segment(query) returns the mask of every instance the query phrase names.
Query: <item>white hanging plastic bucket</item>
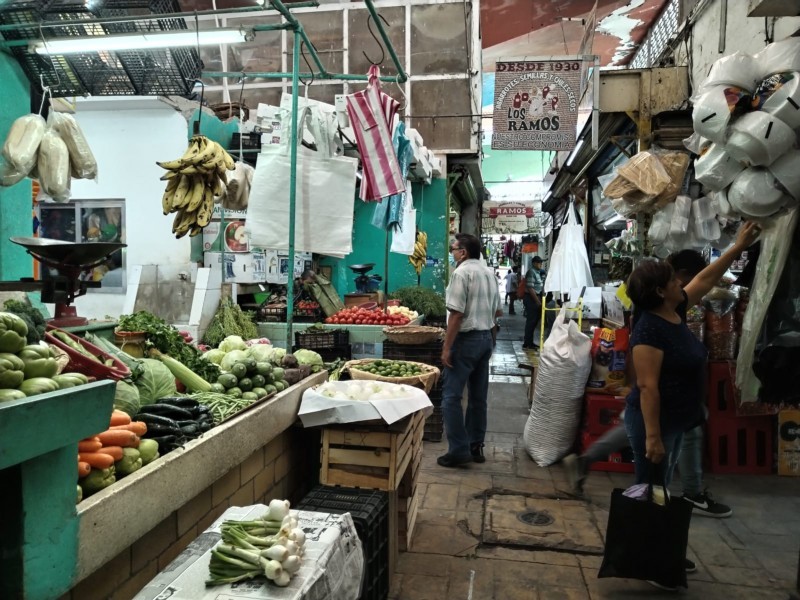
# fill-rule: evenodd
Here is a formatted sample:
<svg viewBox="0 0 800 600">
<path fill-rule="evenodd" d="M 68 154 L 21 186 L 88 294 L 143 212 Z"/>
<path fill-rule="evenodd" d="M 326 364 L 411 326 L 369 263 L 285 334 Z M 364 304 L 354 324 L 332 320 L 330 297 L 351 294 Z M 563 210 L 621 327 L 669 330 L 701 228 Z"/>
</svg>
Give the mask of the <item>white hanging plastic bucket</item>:
<svg viewBox="0 0 800 600">
<path fill-rule="evenodd" d="M 728 192 L 728 200 L 733 209 L 746 216 L 755 217 L 767 217 L 772 215 L 782 208 L 786 201 L 784 193 L 777 185 L 775 178 L 768 170 L 763 168 L 752 167 L 745 170 L 736 177 Z"/>
<path fill-rule="evenodd" d="M 800 150 L 791 150 L 773 162 L 768 169 L 785 191 L 796 200 L 800 201 Z"/>
<path fill-rule="evenodd" d="M 754 166 L 767 166 L 795 145 L 796 136 L 792 128 L 782 121 L 763 111 L 755 111 L 744 115 L 735 121 L 732 126 L 725 147 L 728 154 L 738 160 Z"/>
<path fill-rule="evenodd" d="M 713 144 L 706 153 L 699 157 L 695 162 L 695 177 L 702 185 L 711 190 L 717 191 L 726 188 L 745 167 L 727 153 L 721 144 Z"/>
<path fill-rule="evenodd" d="M 741 88 L 724 85 L 705 87 L 703 92 L 695 99 L 692 116 L 693 122 L 693 128 L 696 134 L 714 142 L 719 143 L 725 140 L 728 128 L 731 122 L 748 108 L 751 100 L 750 94 Z"/>
<path fill-rule="evenodd" d="M 792 72 L 789 80 L 784 82 L 770 97 L 763 102 L 762 110 L 781 120 L 794 130 L 800 128 L 800 72 Z"/>
</svg>

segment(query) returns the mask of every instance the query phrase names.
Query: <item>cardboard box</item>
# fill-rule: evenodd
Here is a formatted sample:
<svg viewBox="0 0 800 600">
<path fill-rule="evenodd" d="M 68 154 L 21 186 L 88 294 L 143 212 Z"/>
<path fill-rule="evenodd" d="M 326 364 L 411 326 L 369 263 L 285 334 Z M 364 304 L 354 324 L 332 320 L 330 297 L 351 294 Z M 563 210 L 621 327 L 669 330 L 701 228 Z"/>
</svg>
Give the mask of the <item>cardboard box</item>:
<svg viewBox="0 0 800 600">
<path fill-rule="evenodd" d="M 273 250 L 265 250 L 266 268 L 266 282 L 276 284 L 286 284 L 288 280 L 288 253 L 280 252 Z M 312 254 L 305 252 L 295 252 L 295 266 L 294 271 L 295 277 L 300 277 L 303 271 L 312 268 Z"/>
<path fill-rule="evenodd" d="M 263 145 L 279 144 L 282 138 L 283 122 L 286 115 L 285 111 L 279 107 L 259 103 L 257 111 L 257 122 L 262 131 L 261 141 Z"/>
<path fill-rule="evenodd" d="M 232 253 L 225 252 L 224 257 L 224 267 L 222 266 L 223 256 L 222 252 L 206 252 L 204 256 L 204 266 L 218 272 L 223 267 L 224 282 L 243 283 L 260 283 L 266 281 L 266 257 L 264 252 Z"/>
<path fill-rule="evenodd" d="M 203 248 L 205 252 L 220 252 L 245 253 L 250 252 L 250 248 L 249 237 L 244 229 L 245 225 L 245 221 L 241 219 L 228 218 L 226 210 L 226 218 L 223 231 L 221 221 L 211 221 L 203 230 Z"/>
<path fill-rule="evenodd" d="M 782 410 L 778 416 L 778 475 L 785 476 L 800 476 L 800 410 Z"/>
</svg>

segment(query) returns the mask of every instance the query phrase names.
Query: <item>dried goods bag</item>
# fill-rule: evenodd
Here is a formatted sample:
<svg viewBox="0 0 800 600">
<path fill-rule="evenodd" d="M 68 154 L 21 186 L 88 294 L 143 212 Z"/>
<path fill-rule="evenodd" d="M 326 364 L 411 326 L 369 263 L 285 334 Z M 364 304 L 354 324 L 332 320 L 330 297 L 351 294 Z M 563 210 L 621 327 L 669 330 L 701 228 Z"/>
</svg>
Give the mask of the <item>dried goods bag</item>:
<svg viewBox="0 0 800 600">
<path fill-rule="evenodd" d="M 637 154 L 629 161 L 619 167 L 618 173 L 644 193 L 655 196 L 661 193 L 670 182 L 670 178 L 668 174 L 657 157 L 650 152 L 646 151 Z"/>
<path fill-rule="evenodd" d="M 628 391 L 626 387 L 626 366 L 629 347 L 629 334 L 627 329 L 595 328 L 591 349 L 592 361 L 591 370 L 586 388 L 587 392 L 616 395 L 626 395 Z"/>
<path fill-rule="evenodd" d="M 42 139 L 38 153 L 38 164 L 39 182 L 43 191 L 57 202 L 67 202 L 70 197 L 70 169 L 69 152 L 65 143 L 54 129 L 48 128 Z"/>
<path fill-rule="evenodd" d="M 19 173 L 23 171 L 27 174 L 36 162 L 38 149 L 44 134 L 46 126 L 45 120 L 39 114 L 29 114 L 16 119 L 10 129 L 2 149 L 2 153 L 6 160 L 14 166 Z"/>
<path fill-rule="evenodd" d="M 23 172 L 22 170 L 18 170 L 14 165 L 4 158 L 0 157 L 0 187 L 9 187 L 14 185 L 26 177 L 29 171 Z"/>
<path fill-rule="evenodd" d="M 51 111 L 48 120 L 50 124 L 60 136 L 66 145 L 69 155 L 71 174 L 75 179 L 97 179 L 97 162 L 82 131 L 74 117 L 68 114 Z"/>
</svg>

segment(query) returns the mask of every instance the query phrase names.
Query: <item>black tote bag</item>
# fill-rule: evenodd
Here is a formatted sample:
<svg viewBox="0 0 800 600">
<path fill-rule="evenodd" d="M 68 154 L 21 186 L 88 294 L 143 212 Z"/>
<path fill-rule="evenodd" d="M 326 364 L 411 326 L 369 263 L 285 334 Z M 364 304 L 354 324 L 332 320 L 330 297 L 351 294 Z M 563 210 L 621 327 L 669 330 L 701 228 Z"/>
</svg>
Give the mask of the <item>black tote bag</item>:
<svg viewBox="0 0 800 600">
<path fill-rule="evenodd" d="M 633 499 L 623 495 L 624 490 L 619 488 L 613 490 L 607 528 L 604 555 L 598 578 L 614 577 L 654 581 L 662 585 L 672 587 L 687 587 L 686 570 L 686 552 L 693 505 L 681 498 L 668 498 L 663 506 L 652 502 L 652 479 L 648 500 Z"/>
</svg>

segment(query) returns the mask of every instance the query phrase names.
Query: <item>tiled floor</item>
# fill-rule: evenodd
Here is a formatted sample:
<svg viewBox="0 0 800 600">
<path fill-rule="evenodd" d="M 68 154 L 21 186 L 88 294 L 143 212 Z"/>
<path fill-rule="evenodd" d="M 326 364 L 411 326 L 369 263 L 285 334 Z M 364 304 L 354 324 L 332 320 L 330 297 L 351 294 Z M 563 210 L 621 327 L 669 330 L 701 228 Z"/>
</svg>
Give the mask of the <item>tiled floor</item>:
<svg viewBox="0 0 800 600">
<path fill-rule="evenodd" d="M 583 499 L 569 496 L 561 465 L 541 469 L 528 457 L 521 438 L 528 412 L 524 372 L 518 370 L 512 342 L 521 343 L 522 318 L 506 317 L 492 365 L 487 463 L 449 470 L 438 466 L 435 458 L 446 451 L 446 443 L 425 443 L 418 492 L 421 496 L 421 507 L 410 552 L 401 553 L 390 591 L 391 600 L 629 599 L 671 595 L 638 581 L 618 579 L 596 579 L 601 560 L 611 489 L 630 485 L 631 475 L 594 472 L 588 478 Z M 800 479 L 771 476 L 706 476 L 706 483 L 716 495 L 734 508 L 731 519 L 694 518 L 690 529 L 689 556 L 698 563 L 698 572 L 689 576 L 689 589 L 680 596 L 708 600 L 765 598 L 788 599 L 795 588 L 800 544 Z M 523 523 L 518 514 L 531 512 L 525 518 L 537 524 Z"/>
</svg>

